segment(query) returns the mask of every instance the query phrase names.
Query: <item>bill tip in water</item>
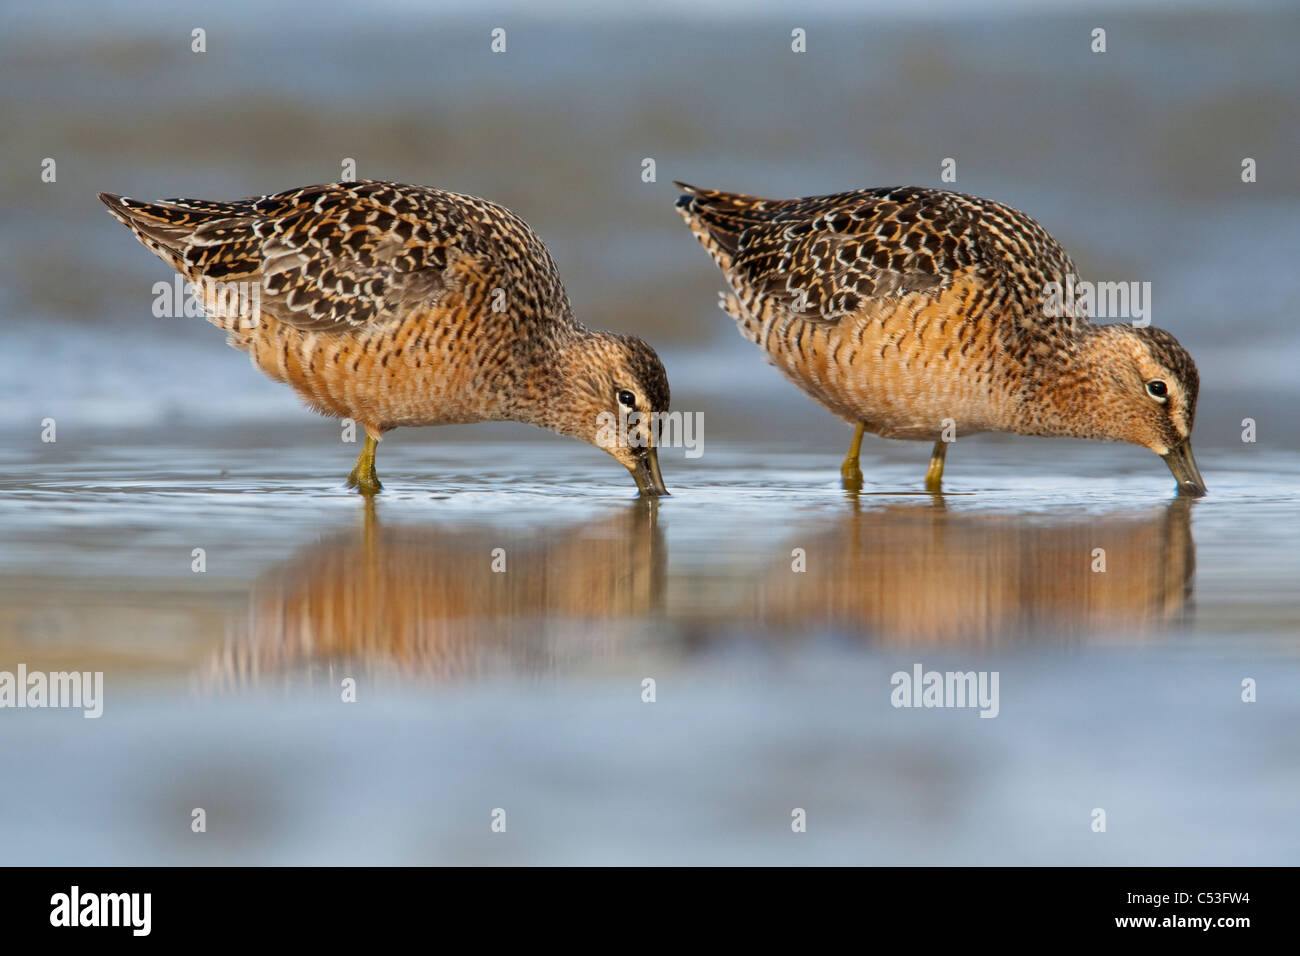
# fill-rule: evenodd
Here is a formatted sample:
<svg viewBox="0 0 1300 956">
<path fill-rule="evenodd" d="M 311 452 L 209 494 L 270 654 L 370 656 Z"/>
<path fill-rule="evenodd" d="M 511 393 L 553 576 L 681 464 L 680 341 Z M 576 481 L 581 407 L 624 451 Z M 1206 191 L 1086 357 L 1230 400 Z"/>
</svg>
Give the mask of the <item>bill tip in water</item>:
<svg viewBox="0 0 1300 956">
<path fill-rule="evenodd" d="M 1184 441 L 1181 445 L 1169 451 L 1163 458 L 1176 480 L 1179 496 L 1202 497 L 1207 494 L 1207 489 L 1194 458 L 1189 440 Z"/>
<path fill-rule="evenodd" d="M 644 497 L 661 497 L 669 495 L 659 467 L 657 449 L 651 447 L 643 454 L 637 457 L 635 465 L 630 469 L 636 482 L 640 495 Z"/>
</svg>

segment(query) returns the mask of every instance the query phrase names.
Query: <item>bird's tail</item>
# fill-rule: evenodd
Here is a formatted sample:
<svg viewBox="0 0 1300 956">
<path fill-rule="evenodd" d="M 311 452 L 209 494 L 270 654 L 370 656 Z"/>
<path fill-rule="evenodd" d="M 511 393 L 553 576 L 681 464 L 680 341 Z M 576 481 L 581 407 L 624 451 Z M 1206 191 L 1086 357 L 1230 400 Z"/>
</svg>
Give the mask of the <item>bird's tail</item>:
<svg viewBox="0 0 1300 956">
<path fill-rule="evenodd" d="M 721 269 L 728 270 L 738 250 L 742 233 L 749 227 L 771 219 L 771 211 L 765 208 L 769 201 L 742 194 L 702 189 L 680 182 L 674 182 L 683 192 L 676 202 L 676 207 L 693 232 Z"/>
<path fill-rule="evenodd" d="M 225 202 L 173 198 L 153 203 L 101 192 L 99 196 L 113 216 L 129 228 L 143 245 L 187 278 L 232 279 L 256 274 L 261 265 L 261 240 L 252 228 L 258 217 L 249 201 Z"/>
</svg>

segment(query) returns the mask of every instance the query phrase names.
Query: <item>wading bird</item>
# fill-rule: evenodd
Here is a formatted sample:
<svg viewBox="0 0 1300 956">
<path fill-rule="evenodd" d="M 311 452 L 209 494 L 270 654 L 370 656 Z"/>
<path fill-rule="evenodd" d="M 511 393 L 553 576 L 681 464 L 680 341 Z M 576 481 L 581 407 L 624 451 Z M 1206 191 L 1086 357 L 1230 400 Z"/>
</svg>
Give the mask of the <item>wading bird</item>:
<svg viewBox="0 0 1300 956">
<path fill-rule="evenodd" d="M 1147 447 L 1165 460 L 1184 495 L 1206 493 L 1189 444 L 1200 381 L 1193 359 L 1167 331 L 1128 324 L 1095 325 L 1072 309 L 1045 308 L 1050 283 L 1060 289 L 1076 271 L 1068 255 L 1034 220 L 998 202 L 941 190 L 911 187 L 867 189 L 801 199 L 771 200 L 677 184 L 683 191 L 676 206 L 731 286 L 722 303 L 747 339 L 757 344 L 788 378 L 856 429 L 841 472 L 846 489 L 861 489 L 862 476 L 858 461 L 864 431 L 890 438 L 935 441 L 925 486 L 939 491 L 948 444 L 958 436 L 990 431 L 1124 441 Z"/>
<path fill-rule="evenodd" d="M 368 495 L 382 489 L 375 470 L 375 452 L 382 435 L 393 428 L 508 420 L 525 422 L 600 445 L 630 471 L 643 495 L 666 494 L 651 430 L 652 413 L 668 411 L 670 385 L 656 352 L 638 337 L 590 330 L 577 321 L 546 245 L 511 211 L 489 201 L 432 188 L 372 180 L 312 186 L 233 202 L 181 199 L 148 202 L 102 193 L 100 198 L 143 244 L 200 290 L 209 321 L 228 332 L 228 343 L 247 352 L 256 368 L 293 388 L 313 409 L 325 415 L 351 419 L 365 427 L 366 439 L 347 484 Z M 628 442 L 610 443 L 602 439 L 601 423 L 611 417 L 633 423 Z"/>
</svg>

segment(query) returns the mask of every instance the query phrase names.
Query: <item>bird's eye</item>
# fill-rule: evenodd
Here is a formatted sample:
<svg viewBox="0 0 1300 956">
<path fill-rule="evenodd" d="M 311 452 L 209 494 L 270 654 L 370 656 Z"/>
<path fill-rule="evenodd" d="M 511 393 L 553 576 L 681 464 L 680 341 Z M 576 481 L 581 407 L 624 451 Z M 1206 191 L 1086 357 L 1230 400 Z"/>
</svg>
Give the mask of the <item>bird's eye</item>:
<svg viewBox="0 0 1300 956">
<path fill-rule="evenodd" d="M 618 400 L 621 404 L 631 408 L 635 407 L 635 396 L 631 391 L 624 389 L 619 391 L 617 396 Z"/>
<path fill-rule="evenodd" d="M 1166 382 L 1159 380 L 1154 380 L 1146 383 L 1146 389 L 1149 395 L 1155 398 L 1164 400 L 1168 393 Z"/>
</svg>

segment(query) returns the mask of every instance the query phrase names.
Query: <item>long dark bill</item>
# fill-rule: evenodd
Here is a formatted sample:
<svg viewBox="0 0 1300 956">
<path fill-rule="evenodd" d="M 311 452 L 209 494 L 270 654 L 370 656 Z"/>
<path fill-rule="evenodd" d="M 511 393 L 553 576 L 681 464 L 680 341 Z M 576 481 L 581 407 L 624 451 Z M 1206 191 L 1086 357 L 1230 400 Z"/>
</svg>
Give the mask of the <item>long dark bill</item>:
<svg viewBox="0 0 1300 956">
<path fill-rule="evenodd" d="M 636 466 L 631 470 L 640 493 L 644 496 L 665 496 L 669 495 L 660 470 L 656 448 L 650 448 L 637 458 Z"/>
<path fill-rule="evenodd" d="M 1207 494 L 1207 489 L 1194 458 L 1189 440 L 1183 443 L 1162 457 L 1178 483 L 1178 494 L 1201 498 Z"/>
</svg>

